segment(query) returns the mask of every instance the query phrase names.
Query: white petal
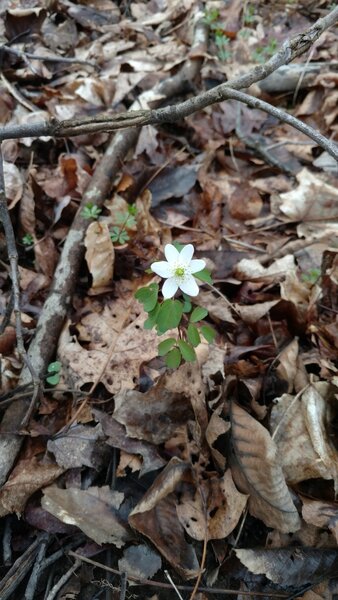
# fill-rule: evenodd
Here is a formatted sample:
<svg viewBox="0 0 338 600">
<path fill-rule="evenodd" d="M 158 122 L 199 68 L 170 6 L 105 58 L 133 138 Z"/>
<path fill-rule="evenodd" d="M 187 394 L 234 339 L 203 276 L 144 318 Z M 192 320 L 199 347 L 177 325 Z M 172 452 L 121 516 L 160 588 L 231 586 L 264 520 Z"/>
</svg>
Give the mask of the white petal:
<svg viewBox="0 0 338 600">
<path fill-rule="evenodd" d="M 191 273 L 196 273 L 204 269 L 206 265 L 206 263 L 204 260 L 200 259 L 195 259 L 191 261 L 189 267 Z"/>
<path fill-rule="evenodd" d="M 163 278 L 167 278 L 172 276 L 172 270 L 169 265 L 168 262 L 164 261 L 160 261 L 158 262 L 154 262 L 150 267 L 152 271 L 158 275 Z"/>
<path fill-rule="evenodd" d="M 197 296 L 199 292 L 199 288 L 195 280 L 192 276 L 188 276 L 183 282 L 179 284 L 180 289 L 185 293 L 190 296 Z"/>
<path fill-rule="evenodd" d="M 194 252 L 194 248 L 192 244 L 187 244 L 189 245 L 184 246 L 180 253 L 180 259 L 184 261 L 185 263 L 189 263 L 191 260 Z"/>
<path fill-rule="evenodd" d="M 176 292 L 178 288 L 178 286 L 173 277 L 167 279 L 164 284 L 162 288 L 162 293 L 164 298 L 167 299 L 173 297 Z"/>
<path fill-rule="evenodd" d="M 179 257 L 179 253 L 175 247 L 171 244 L 167 244 L 164 249 L 164 253 L 166 258 L 169 263 L 173 263 L 177 261 Z"/>
</svg>

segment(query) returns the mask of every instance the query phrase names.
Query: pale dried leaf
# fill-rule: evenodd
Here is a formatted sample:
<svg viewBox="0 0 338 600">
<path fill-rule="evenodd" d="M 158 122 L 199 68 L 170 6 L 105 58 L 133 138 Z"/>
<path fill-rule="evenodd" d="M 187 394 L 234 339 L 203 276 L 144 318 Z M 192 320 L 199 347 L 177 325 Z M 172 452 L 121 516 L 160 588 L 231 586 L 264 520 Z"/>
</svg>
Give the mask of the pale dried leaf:
<svg viewBox="0 0 338 600">
<path fill-rule="evenodd" d="M 88 227 L 86 234 L 84 243 L 86 248 L 85 258 L 92 277 L 92 288 L 93 290 L 111 285 L 112 283 L 114 264 L 115 252 L 107 224 L 103 222 L 93 221 Z"/>
<path fill-rule="evenodd" d="M 311 525 L 313 525 L 322 529 L 329 529 L 335 537 L 336 543 L 338 543 L 338 507 L 336 503 L 332 502 L 326 502 L 319 500 L 313 500 L 302 496 L 302 501 L 303 505 L 302 510 L 302 515 L 305 521 Z"/>
<path fill-rule="evenodd" d="M 4 161 L 3 166 L 4 179 L 6 196 L 8 203 L 8 210 L 12 209 L 22 197 L 24 186 L 24 181 L 22 176 L 18 168 L 15 164 Z"/>
<path fill-rule="evenodd" d="M 235 462 L 232 468 L 234 480 L 236 484 L 242 492 L 250 494 L 249 503 L 249 512 L 259 518 L 268 526 L 278 529 L 284 532 L 295 531 L 300 527 L 301 522 L 286 484 L 276 446 L 267 430 L 257 421 L 239 406 L 233 403 L 231 414 L 232 434 Z"/>
<path fill-rule="evenodd" d="M 267 268 L 263 267 L 257 259 L 242 259 L 237 265 L 234 271 L 235 277 L 241 281 L 260 281 L 266 283 L 278 282 L 284 279 L 287 273 L 296 269 L 295 260 L 293 255 L 289 254 L 275 261 Z"/>
<path fill-rule="evenodd" d="M 47 445 L 47 449 L 53 453 L 58 464 L 65 469 L 78 468 L 85 466 L 91 467 L 98 470 L 109 458 L 109 449 L 103 442 L 103 434 L 101 425 L 98 425 L 94 428 L 81 425 L 77 425 L 69 429 L 67 433 L 48 441 Z"/>
<path fill-rule="evenodd" d="M 52 486 L 44 490 L 44 496 L 41 501 L 42 507 L 63 522 L 68 524 L 75 525 L 84 532 L 87 536 L 98 544 L 111 543 L 119 548 L 123 546 L 125 542 L 132 539 L 132 534 L 126 522 L 125 524 L 119 512 L 119 509 L 124 499 L 124 494 L 112 490 L 107 486 L 100 488 L 96 487 L 92 487 L 87 490 L 83 490 L 74 488 L 62 489 Z"/>
</svg>

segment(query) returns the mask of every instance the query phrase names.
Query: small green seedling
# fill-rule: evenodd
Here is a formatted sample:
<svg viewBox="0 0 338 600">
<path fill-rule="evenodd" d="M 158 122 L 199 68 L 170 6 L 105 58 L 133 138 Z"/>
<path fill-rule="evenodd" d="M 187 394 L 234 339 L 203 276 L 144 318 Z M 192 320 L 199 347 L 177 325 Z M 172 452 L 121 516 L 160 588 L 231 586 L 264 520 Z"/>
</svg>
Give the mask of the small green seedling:
<svg viewBox="0 0 338 600">
<path fill-rule="evenodd" d="M 131 238 L 126 230 L 136 226 L 136 221 L 135 217 L 137 213 L 137 209 L 135 204 L 128 205 L 128 206 L 127 211 L 118 211 L 115 217 L 116 225 L 111 228 L 110 232 L 110 236 L 113 243 L 123 244 Z"/>
<path fill-rule="evenodd" d="M 60 375 L 62 367 L 62 363 L 59 361 L 55 361 L 50 363 L 49 364 L 47 370 L 47 371 L 50 375 L 46 377 L 46 381 L 51 385 L 54 386 L 58 384 L 60 380 Z"/>
<path fill-rule="evenodd" d="M 100 209 L 95 203 L 90 202 L 85 205 L 85 206 L 81 212 L 81 216 L 85 219 L 92 219 L 97 220 L 102 211 L 101 207 Z"/>
<path fill-rule="evenodd" d="M 28 233 L 26 233 L 22 238 L 21 240 L 22 244 L 26 246 L 30 246 L 34 243 L 34 239 L 32 235 Z"/>
</svg>

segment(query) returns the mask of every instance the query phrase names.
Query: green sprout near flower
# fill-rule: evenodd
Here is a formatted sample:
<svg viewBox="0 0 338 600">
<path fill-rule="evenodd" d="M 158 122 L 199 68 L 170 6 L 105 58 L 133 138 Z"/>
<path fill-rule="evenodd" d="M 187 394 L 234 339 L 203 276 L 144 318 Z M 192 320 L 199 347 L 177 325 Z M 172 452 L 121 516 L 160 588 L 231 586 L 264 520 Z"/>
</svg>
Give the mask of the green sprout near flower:
<svg viewBox="0 0 338 600">
<path fill-rule="evenodd" d="M 130 239 L 129 233 L 125 230 L 130 229 L 136 225 L 136 221 L 135 216 L 137 213 L 137 209 L 135 203 L 128 206 L 127 211 L 118 211 L 115 217 L 116 225 L 111 228 L 110 232 L 110 236 L 113 243 L 123 244 Z"/>
<path fill-rule="evenodd" d="M 88 202 L 85 206 L 81 212 L 81 216 L 85 219 L 93 219 L 97 220 L 102 211 L 102 209 L 100 208 L 95 204 L 91 202 Z"/>
<path fill-rule="evenodd" d="M 148 286 L 140 288 L 135 295 L 138 301 L 142 303 L 148 317 L 144 324 L 145 329 L 151 329 L 155 327 L 158 335 L 162 335 L 173 329 L 178 329 L 178 336 L 168 338 L 161 342 L 158 347 L 159 356 L 163 356 L 168 368 L 176 368 L 181 364 L 182 360 L 192 362 L 196 360 L 195 348 L 201 343 L 201 336 L 209 343 L 213 342 L 216 334 L 214 330 L 203 322 L 208 315 L 208 310 L 200 306 L 193 307 L 191 299 L 197 296 L 199 292 L 199 286 L 196 280 L 212 283 L 209 271 L 205 267 L 205 261 L 201 259 L 193 259 L 194 247 L 190 244 L 177 249 L 173 244 L 167 244 L 164 250 L 166 261 L 153 262 L 150 269 L 165 280 L 162 289 L 163 302 L 158 300 L 160 286 L 156 283 L 152 283 Z M 179 289 L 183 294 L 183 300 L 174 297 Z"/>
</svg>

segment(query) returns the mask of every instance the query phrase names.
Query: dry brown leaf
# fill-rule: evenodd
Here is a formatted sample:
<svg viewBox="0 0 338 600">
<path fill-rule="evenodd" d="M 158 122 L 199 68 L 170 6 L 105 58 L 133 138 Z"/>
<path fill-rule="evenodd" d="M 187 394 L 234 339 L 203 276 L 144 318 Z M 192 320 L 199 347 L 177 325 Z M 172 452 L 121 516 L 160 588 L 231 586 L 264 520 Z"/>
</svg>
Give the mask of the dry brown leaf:
<svg viewBox="0 0 338 600">
<path fill-rule="evenodd" d="M 156 479 L 143 498 L 129 515 L 129 524 L 140 533 L 148 537 L 156 547 L 181 576 L 187 579 L 197 577 L 199 570 L 198 562 L 193 547 L 186 542 L 183 528 L 178 519 L 176 511 L 177 500 L 174 493 L 175 488 L 181 481 L 183 476 L 190 472 L 190 465 L 176 458 L 172 458 L 166 467 Z"/>
<path fill-rule="evenodd" d="M 319 382 L 307 387 L 301 395 L 293 396 L 285 393 L 273 408 L 271 415 L 271 429 L 278 448 L 282 467 L 287 481 L 292 485 L 304 480 L 316 478 L 333 479 L 337 490 L 338 480 L 338 453 L 331 444 L 327 432 L 327 413 L 328 403 L 327 398 L 330 392 L 329 385 L 323 382 Z"/>
<path fill-rule="evenodd" d="M 45 489 L 41 503 L 43 508 L 65 523 L 75 525 L 98 544 L 111 543 L 119 548 L 123 546 L 125 542 L 134 538 L 127 524 L 123 520 L 119 511 L 121 505 L 124 499 L 124 494 L 111 490 L 107 485 L 101 488 L 95 487 L 84 490 L 72 488 L 62 489 L 52 486 Z"/>
<path fill-rule="evenodd" d="M 103 441 L 103 434 L 101 425 L 97 425 L 95 428 L 81 425 L 75 425 L 69 429 L 67 433 L 48 441 L 47 446 L 48 451 L 53 453 L 58 464 L 65 469 L 78 468 L 85 466 L 91 467 L 97 470 L 109 459 L 110 451 Z"/>
<path fill-rule="evenodd" d="M 23 511 L 28 500 L 31 495 L 45 486 L 50 484 L 65 471 L 64 469 L 55 463 L 43 463 L 34 457 L 20 460 L 16 466 L 7 482 L 5 483 L 0 492 L 0 515 L 1 517 L 9 513 L 15 512 L 19 515 Z"/>
<path fill-rule="evenodd" d="M 235 528 L 242 514 L 247 502 L 248 496 L 240 493 L 235 486 L 232 478 L 231 471 L 227 470 L 223 477 L 219 478 L 213 477 L 201 483 L 201 488 L 193 491 L 188 490 L 181 497 L 177 509 L 178 518 L 188 534 L 195 539 L 201 541 L 205 539 L 205 536 L 208 540 L 226 538 Z M 202 499 L 206 499 L 206 508 Z"/>
<path fill-rule="evenodd" d="M 103 288 L 112 284 L 114 265 L 115 252 L 107 224 L 104 222 L 93 221 L 88 227 L 86 234 L 84 243 L 86 248 L 85 258 L 92 278 L 92 285 L 91 290 L 96 290 Z"/>
<path fill-rule="evenodd" d="M 139 458 L 137 464 L 133 463 L 133 470 L 140 470 L 140 475 L 144 475 L 149 472 L 153 471 L 165 466 L 166 462 L 160 455 L 156 446 L 145 441 L 134 438 L 128 437 L 125 427 L 118 422 L 114 418 L 107 414 L 97 410 L 93 410 L 93 414 L 100 423 L 105 435 L 109 436 L 105 443 L 119 449 L 135 459 L 135 455 L 142 455 L 142 463 Z M 126 461 L 125 457 L 123 465 L 120 458 L 119 468 L 122 469 Z"/>
<path fill-rule="evenodd" d="M 204 396 L 205 392 L 198 365 L 188 363 L 171 373 L 165 373 L 145 394 L 134 390 L 123 390 L 115 396 L 115 403 L 114 418 L 125 426 L 129 436 L 156 444 L 162 443 L 169 439 L 177 428 L 193 419 L 195 415 L 201 431 L 205 431 L 207 424 L 207 416 Z"/>
<path fill-rule="evenodd" d="M 209 421 L 206 431 L 205 435 L 206 439 L 211 451 L 214 460 L 218 467 L 224 471 L 226 465 L 225 450 L 223 454 L 217 449 L 212 446 L 217 440 L 220 436 L 224 435 L 229 431 L 230 427 L 229 421 L 225 421 L 220 415 L 223 407 L 221 406 L 217 410 L 213 412 Z"/>
<path fill-rule="evenodd" d="M 270 310 L 272 308 L 278 304 L 279 300 L 275 300 L 247 306 L 238 304 L 234 304 L 235 309 L 240 315 L 243 321 L 250 324 L 256 323 L 259 319 L 266 315 Z"/>
<path fill-rule="evenodd" d="M 232 470 L 235 483 L 242 492 L 250 494 L 248 507 L 250 513 L 259 518 L 269 527 L 276 528 L 283 532 L 291 532 L 299 529 L 301 522 L 286 484 L 276 446 L 267 430 L 237 404 L 232 403 L 231 417 L 232 431 L 232 437 L 235 461 Z"/>
<path fill-rule="evenodd" d="M 69 329 L 70 324 L 66 323 L 59 339 L 58 350 L 58 356 L 63 365 L 63 372 L 66 380 L 78 389 L 86 383 L 93 383 L 99 377 L 104 369 L 101 381 L 111 393 L 116 393 L 123 389 L 133 389 L 138 381 L 140 365 L 150 360 L 157 356 L 158 336 L 154 330 L 144 330 L 143 325 L 147 315 L 131 294 L 127 294 L 107 303 L 102 312 L 92 312 L 83 318 L 79 327 L 81 340 L 91 341 L 85 349 L 75 337 L 71 336 Z"/>
<path fill-rule="evenodd" d="M 59 258 L 58 252 L 57 251 L 52 237 L 48 236 L 38 240 L 34 236 L 34 249 L 36 262 L 39 269 L 46 277 L 52 278 Z"/>
</svg>

